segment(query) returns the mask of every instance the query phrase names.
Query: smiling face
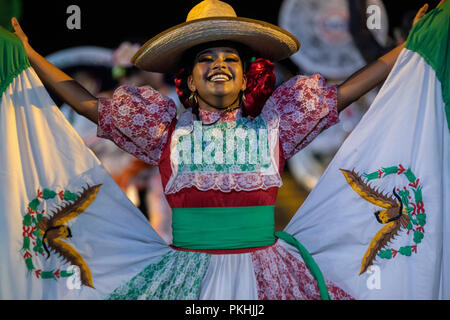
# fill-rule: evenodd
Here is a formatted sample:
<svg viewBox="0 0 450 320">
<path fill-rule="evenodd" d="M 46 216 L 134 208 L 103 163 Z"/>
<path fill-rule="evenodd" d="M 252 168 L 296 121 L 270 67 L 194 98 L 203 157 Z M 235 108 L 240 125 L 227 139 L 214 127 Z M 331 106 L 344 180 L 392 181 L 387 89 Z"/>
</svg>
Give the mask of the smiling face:
<svg viewBox="0 0 450 320">
<path fill-rule="evenodd" d="M 239 104 L 239 93 L 246 89 L 246 80 L 244 74 L 242 61 L 236 49 L 229 47 L 214 47 L 200 51 L 195 58 L 193 70 L 187 81 L 189 89 L 193 92 L 196 91 L 200 97 L 199 102 L 200 109 L 215 110 L 208 105 L 213 105 L 216 109 L 222 109 L 235 104 Z"/>
</svg>

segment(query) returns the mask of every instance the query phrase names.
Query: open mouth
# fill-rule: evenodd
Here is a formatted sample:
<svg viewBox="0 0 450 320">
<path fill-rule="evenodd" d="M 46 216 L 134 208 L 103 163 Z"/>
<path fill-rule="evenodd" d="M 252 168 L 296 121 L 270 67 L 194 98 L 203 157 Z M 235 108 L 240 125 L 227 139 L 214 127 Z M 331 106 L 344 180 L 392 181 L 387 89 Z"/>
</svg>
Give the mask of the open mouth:
<svg viewBox="0 0 450 320">
<path fill-rule="evenodd" d="M 208 77 L 208 81 L 215 82 L 223 82 L 231 80 L 231 76 L 228 75 L 223 73 L 219 73 L 221 74 L 215 74 L 211 76 Z"/>
</svg>

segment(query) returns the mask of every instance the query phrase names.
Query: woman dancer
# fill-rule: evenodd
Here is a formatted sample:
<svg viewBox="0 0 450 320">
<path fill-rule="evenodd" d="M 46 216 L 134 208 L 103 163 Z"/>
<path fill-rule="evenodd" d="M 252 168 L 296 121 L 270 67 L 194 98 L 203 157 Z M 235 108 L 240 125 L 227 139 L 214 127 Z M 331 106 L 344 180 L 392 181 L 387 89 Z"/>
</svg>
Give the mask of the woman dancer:
<svg viewBox="0 0 450 320">
<path fill-rule="evenodd" d="M 50 64 L 33 50 L 16 20 L 12 22 L 17 35 L 22 39 L 31 63 L 41 79 L 78 112 L 98 124 L 98 135 L 112 140 L 123 149 L 150 164 L 159 166 L 167 199 L 173 210 L 173 251 L 159 263 L 149 266 L 111 293 L 109 299 L 157 299 L 163 290 L 169 298 L 216 299 L 352 299 L 346 292 L 325 280 L 311 256 L 298 240 L 285 232 L 274 233 L 274 206 L 285 161 L 304 147 L 321 132 L 338 121 L 338 112 L 386 79 L 404 45 L 398 47 L 351 77 L 339 86 L 328 86 L 320 75 L 294 77 L 273 92 L 274 78 L 272 61 L 288 57 L 299 49 L 299 42 L 286 31 L 265 22 L 237 17 L 231 6 L 217 0 L 205 0 L 190 11 L 187 21 L 158 35 L 145 44 L 133 59 L 135 65 L 148 71 L 161 72 L 178 71 L 176 81 L 179 97 L 188 110 L 176 120 L 176 104 L 150 87 L 119 87 L 111 99 L 98 99 L 92 96 L 72 79 Z M 186 263 L 195 259 L 195 264 L 182 279 L 176 272 L 168 274 L 171 265 Z M 417 14 L 415 22 L 426 13 L 426 5 Z"/>
</svg>

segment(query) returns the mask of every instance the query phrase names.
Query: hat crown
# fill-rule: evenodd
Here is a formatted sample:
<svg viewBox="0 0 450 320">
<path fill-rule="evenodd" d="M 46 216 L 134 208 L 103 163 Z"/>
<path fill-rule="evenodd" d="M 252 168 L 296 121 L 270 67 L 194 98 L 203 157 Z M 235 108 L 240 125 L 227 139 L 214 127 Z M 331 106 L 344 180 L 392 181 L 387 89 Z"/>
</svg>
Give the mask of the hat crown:
<svg viewBox="0 0 450 320">
<path fill-rule="evenodd" d="M 228 4 L 224 2 L 217 0 L 204 0 L 194 7 L 189 13 L 187 17 L 186 22 L 199 19 L 213 17 L 237 17 L 236 13 L 232 7 Z"/>
</svg>

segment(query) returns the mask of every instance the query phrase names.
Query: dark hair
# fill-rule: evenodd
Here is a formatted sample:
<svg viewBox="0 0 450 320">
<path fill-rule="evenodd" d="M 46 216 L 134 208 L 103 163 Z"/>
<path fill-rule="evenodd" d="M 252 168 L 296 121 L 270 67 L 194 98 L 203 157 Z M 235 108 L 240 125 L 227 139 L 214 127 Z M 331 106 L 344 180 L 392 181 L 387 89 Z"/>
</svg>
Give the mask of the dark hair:
<svg viewBox="0 0 450 320">
<path fill-rule="evenodd" d="M 185 52 L 181 60 L 179 67 L 180 68 L 174 79 L 178 96 L 182 104 L 187 108 L 191 107 L 189 99 L 191 93 L 187 84 L 187 79 L 192 73 L 196 58 L 198 53 L 208 48 L 215 47 L 230 47 L 236 49 L 242 62 L 243 70 L 247 77 L 247 87 L 245 91 L 246 100 L 248 100 L 242 110 L 244 118 L 246 115 L 257 116 L 265 102 L 273 91 L 275 83 L 274 65 L 268 60 L 260 58 L 258 60 L 251 49 L 241 43 L 229 41 L 215 41 L 202 44 L 194 47 Z M 199 118 L 199 114 L 198 105 L 194 105 L 192 112 Z"/>
</svg>

